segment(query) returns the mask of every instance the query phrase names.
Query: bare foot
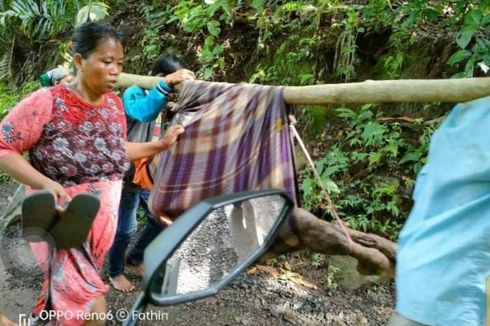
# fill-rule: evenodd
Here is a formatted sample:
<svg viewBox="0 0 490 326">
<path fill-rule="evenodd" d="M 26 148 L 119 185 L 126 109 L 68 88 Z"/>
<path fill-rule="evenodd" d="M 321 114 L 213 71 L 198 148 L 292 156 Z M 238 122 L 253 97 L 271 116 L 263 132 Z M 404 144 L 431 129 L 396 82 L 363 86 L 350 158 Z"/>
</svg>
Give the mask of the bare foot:
<svg viewBox="0 0 490 326">
<path fill-rule="evenodd" d="M 109 277 L 109 279 L 113 287 L 117 290 L 123 292 L 131 292 L 135 290 L 135 287 L 124 275 L 120 275 L 113 278 Z"/>
<path fill-rule="evenodd" d="M 18 324 L 11 321 L 12 320 L 7 319 L 7 317 L 1 313 L 0 314 L 0 326 L 18 326 Z"/>
<path fill-rule="evenodd" d="M 391 260 L 380 251 L 376 249 L 364 247 L 354 243 L 353 251 L 352 256 L 358 259 L 358 264 L 357 269 L 360 274 L 365 275 L 378 275 L 389 278 L 393 278 L 395 271 L 395 262 Z"/>
</svg>

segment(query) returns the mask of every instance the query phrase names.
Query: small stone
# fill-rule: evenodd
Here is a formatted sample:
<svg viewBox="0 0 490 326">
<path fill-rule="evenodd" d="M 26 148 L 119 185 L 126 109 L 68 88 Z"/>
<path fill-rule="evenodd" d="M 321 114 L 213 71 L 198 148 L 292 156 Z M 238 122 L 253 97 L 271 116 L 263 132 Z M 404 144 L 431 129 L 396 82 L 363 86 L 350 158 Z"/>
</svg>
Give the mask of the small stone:
<svg viewBox="0 0 490 326">
<path fill-rule="evenodd" d="M 281 315 L 280 314 L 277 310 L 277 309 L 274 308 L 270 308 L 270 312 L 273 317 L 277 318 Z"/>
<path fill-rule="evenodd" d="M 306 304 L 305 306 L 304 304 L 304 309 L 302 309 L 306 312 L 310 312 L 312 311 L 312 307 L 308 304 Z"/>
<path fill-rule="evenodd" d="M 300 309 L 304 304 L 304 302 L 298 301 L 293 304 L 293 308 L 296 310 Z"/>
</svg>

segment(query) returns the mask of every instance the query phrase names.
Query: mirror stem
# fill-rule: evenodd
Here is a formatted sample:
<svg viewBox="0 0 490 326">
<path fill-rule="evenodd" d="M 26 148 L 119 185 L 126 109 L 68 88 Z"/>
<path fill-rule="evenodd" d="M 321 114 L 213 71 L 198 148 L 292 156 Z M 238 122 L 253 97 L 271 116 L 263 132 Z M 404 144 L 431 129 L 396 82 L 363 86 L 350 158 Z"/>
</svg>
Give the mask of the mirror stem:
<svg viewBox="0 0 490 326">
<path fill-rule="evenodd" d="M 141 292 L 131 310 L 129 313 L 129 315 L 122 325 L 125 326 L 134 326 L 138 324 L 139 320 L 137 317 L 133 318 L 134 316 L 138 316 L 139 314 L 144 312 L 148 303 L 144 292 Z"/>
</svg>

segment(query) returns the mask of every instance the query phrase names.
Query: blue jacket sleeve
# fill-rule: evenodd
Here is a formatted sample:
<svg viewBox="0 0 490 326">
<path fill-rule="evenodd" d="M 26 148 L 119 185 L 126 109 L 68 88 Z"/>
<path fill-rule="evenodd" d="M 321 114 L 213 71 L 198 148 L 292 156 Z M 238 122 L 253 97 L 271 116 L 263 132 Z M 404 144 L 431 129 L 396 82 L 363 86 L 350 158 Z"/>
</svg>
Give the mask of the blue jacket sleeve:
<svg viewBox="0 0 490 326">
<path fill-rule="evenodd" d="M 130 86 L 123 94 L 123 101 L 126 115 L 133 119 L 144 122 L 150 122 L 156 119 L 159 113 L 165 108 L 167 101 L 166 96 L 160 92 L 155 87 L 151 89 L 146 94 L 145 90 L 137 86 Z"/>
</svg>

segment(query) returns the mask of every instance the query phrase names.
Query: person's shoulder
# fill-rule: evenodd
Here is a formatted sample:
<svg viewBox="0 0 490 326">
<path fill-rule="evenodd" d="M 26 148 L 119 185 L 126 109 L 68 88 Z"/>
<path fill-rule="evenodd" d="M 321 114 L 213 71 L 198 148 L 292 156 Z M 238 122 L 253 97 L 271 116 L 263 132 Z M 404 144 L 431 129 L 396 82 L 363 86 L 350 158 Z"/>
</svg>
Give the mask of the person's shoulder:
<svg viewBox="0 0 490 326">
<path fill-rule="evenodd" d="M 66 85 L 54 85 L 56 86 L 45 87 L 41 89 L 43 89 L 50 94 L 52 98 L 57 98 L 65 100 L 76 98 L 76 99 L 80 100 L 80 99 L 70 87 Z"/>
<path fill-rule="evenodd" d="M 19 110 L 26 109 L 29 111 L 36 110 L 50 110 L 53 103 L 53 96 L 49 88 L 41 88 L 34 91 L 29 94 L 16 104 L 16 106 Z"/>
<path fill-rule="evenodd" d="M 52 90 L 51 92 L 52 87 L 43 87 L 36 90 L 27 95 L 24 99 L 27 100 L 34 101 L 40 99 L 48 99 L 53 97 Z"/>
</svg>

